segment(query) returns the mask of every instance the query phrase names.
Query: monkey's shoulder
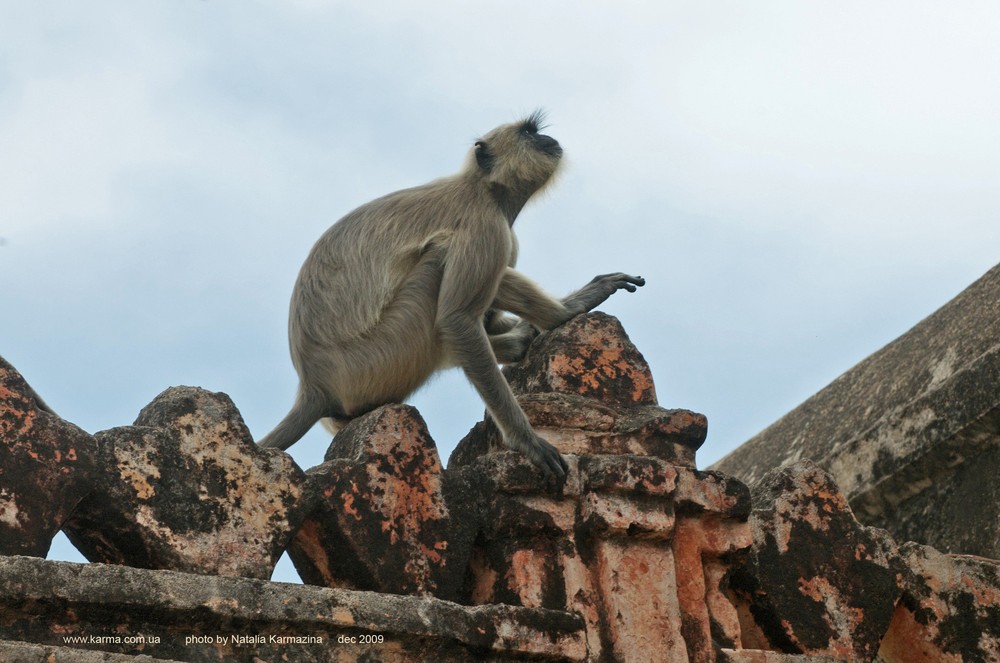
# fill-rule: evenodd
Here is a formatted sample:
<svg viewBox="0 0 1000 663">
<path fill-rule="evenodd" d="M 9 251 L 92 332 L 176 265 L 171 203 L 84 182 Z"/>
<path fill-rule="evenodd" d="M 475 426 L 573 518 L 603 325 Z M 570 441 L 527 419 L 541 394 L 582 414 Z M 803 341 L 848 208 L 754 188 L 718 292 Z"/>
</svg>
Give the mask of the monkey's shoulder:
<svg viewBox="0 0 1000 663">
<path fill-rule="evenodd" d="M 349 212 L 330 229 L 331 234 L 345 238 L 354 234 L 372 238 L 386 246 L 398 240 L 408 244 L 415 238 L 426 238 L 433 234 L 438 235 L 445 231 L 510 234 L 510 224 L 484 186 L 467 178 L 447 177 L 422 185 L 392 192 L 368 202 Z"/>
</svg>

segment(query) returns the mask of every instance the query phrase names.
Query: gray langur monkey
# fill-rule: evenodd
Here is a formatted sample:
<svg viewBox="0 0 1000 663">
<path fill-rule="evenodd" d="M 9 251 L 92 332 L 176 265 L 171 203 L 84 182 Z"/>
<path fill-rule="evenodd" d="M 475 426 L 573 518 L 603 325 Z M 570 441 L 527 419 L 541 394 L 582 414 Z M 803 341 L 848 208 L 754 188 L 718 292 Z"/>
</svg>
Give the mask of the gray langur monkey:
<svg viewBox="0 0 1000 663">
<path fill-rule="evenodd" d="M 260 441 L 260 446 L 287 449 L 321 419 L 331 419 L 334 431 L 349 420 L 384 404 L 401 402 L 439 369 L 459 365 L 480 395 L 509 448 L 520 451 L 549 476 L 565 477 L 567 463 L 553 446 L 534 433 L 497 364 L 520 361 L 538 330 L 550 330 L 599 305 L 620 288 L 633 293 L 645 279 L 620 273 L 599 276 L 561 301 L 512 268 L 518 252 L 511 225 L 527 201 L 547 184 L 559 167 L 563 149 L 556 140 L 539 132 L 542 115 L 537 112 L 523 120 L 498 127 L 477 140 L 460 173 L 375 199 L 344 216 L 320 237 L 301 268 L 290 302 L 289 348 L 300 382 L 294 406 L 277 427 Z"/>
</svg>

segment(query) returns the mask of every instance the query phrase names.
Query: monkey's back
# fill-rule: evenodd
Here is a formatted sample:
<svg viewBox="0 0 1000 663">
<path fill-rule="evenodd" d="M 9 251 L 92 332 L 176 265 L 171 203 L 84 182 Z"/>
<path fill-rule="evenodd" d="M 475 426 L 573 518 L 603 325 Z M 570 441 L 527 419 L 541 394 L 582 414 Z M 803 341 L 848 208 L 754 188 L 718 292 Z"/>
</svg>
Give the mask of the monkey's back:
<svg viewBox="0 0 1000 663">
<path fill-rule="evenodd" d="M 341 218 L 320 237 L 301 268 L 292 298 L 289 325 L 292 359 L 300 373 L 311 368 L 326 372 L 343 370 L 342 366 L 324 365 L 336 362 L 337 352 L 349 352 L 353 346 L 370 347 L 368 342 L 379 333 L 387 310 L 396 302 L 414 270 L 436 243 L 446 243 L 455 232 L 470 232 L 469 224 L 488 227 L 475 230 L 509 235 L 509 227 L 498 210 L 491 210 L 485 197 L 475 190 L 475 184 L 460 177 L 452 177 L 393 193 L 364 204 Z M 420 292 L 422 310 L 434 317 L 438 292 Z M 414 321 L 414 334 L 424 331 L 416 329 L 419 321 Z"/>
</svg>

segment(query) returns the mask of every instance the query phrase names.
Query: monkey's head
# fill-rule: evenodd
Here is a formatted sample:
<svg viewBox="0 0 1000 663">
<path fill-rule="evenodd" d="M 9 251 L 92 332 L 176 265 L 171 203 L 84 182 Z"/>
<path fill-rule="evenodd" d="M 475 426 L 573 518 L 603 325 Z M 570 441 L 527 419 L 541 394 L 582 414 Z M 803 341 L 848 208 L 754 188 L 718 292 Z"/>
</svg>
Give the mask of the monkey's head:
<svg viewBox="0 0 1000 663">
<path fill-rule="evenodd" d="M 471 154 L 467 169 L 487 184 L 496 195 L 504 197 L 519 207 L 549 182 L 559 167 L 563 151 L 557 140 L 540 132 L 544 116 L 539 110 L 522 120 L 498 127 L 477 140 Z"/>
</svg>

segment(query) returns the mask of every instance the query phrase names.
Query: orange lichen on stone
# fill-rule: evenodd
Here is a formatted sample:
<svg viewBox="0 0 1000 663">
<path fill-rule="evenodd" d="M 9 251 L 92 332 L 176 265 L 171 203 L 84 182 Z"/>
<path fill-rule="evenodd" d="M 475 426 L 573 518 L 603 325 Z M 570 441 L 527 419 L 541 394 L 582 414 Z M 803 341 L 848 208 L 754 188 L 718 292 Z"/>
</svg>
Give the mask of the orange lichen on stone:
<svg viewBox="0 0 1000 663">
<path fill-rule="evenodd" d="M 408 477 L 394 477 L 382 476 L 375 479 L 384 498 L 379 504 L 382 521 L 382 530 L 390 535 L 390 543 L 395 544 L 401 539 L 412 540 L 417 533 L 423 530 L 427 521 L 438 520 L 447 517 L 448 513 L 440 497 L 440 485 L 428 477 L 428 472 L 422 472 L 416 475 L 416 481 L 410 481 Z M 408 468 L 413 464 L 406 464 Z"/>
<path fill-rule="evenodd" d="M 617 539 L 600 542 L 596 547 L 597 559 L 593 570 L 599 598 L 598 612 L 603 616 L 604 623 L 600 626 L 609 632 L 610 659 L 653 663 L 687 660 L 687 651 L 680 625 L 681 608 L 678 599 L 674 561 L 670 550 L 655 542 L 629 542 Z"/>
<path fill-rule="evenodd" d="M 634 362 L 624 358 L 625 348 L 615 339 L 608 339 L 603 330 L 589 329 L 579 339 L 581 353 L 576 356 L 564 354 L 550 357 L 550 370 L 552 374 L 552 385 L 555 391 L 565 391 L 585 395 L 599 391 L 604 384 L 616 382 L 626 378 L 630 386 L 629 396 L 632 401 L 637 403 L 642 402 L 655 392 L 651 376 L 647 371 L 636 370 Z"/>
<path fill-rule="evenodd" d="M 656 403 L 655 389 L 649 368 L 641 354 L 630 341 L 617 320 L 601 313 L 592 313 L 575 318 L 563 326 L 544 335 L 532 346 L 527 357 L 517 367 L 509 367 L 504 370 L 516 394 L 554 392 L 590 397 L 609 405 L 627 407 L 636 405 Z"/>
<path fill-rule="evenodd" d="M 294 539 L 295 545 L 313 559 L 318 573 L 323 575 L 323 584 L 329 587 L 347 586 L 340 579 L 335 577 L 331 570 L 331 566 L 327 550 L 323 544 L 322 535 L 316 521 L 307 519 L 296 533 Z"/>
<path fill-rule="evenodd" d="M 451 530 L 452 516 L 444 498 L 441 463 L 420 414 L 410 406 L 384 406 L 352 421 L 338 433 L 327 454 L 325 463 L 309 471 L 308 500 L 316 506 L 308 518 L 327 547 L 322 556 L 313 548 L 294 543 L 288 552 L 305 582 L 332 585 L 331 577 L 359 588 L 399 593 L 442 594 L 451 598 L 464 580 L 464 568 L 453 568 L 450 559 L 470 547 L 472 531 L 461 545 Z"/>
<path fill-rule="evenodd" d="M 350 487 L 350 491 L 345 491 L 341 494 L 342 512 L 356 520 L 362 520 L 362 515 L 354 505 L 355 500 L 355 496 L 358 492 L 358 487 L 356 483 L 351 482 Z M 325 494 L 333 491 L 324 491 Z"/>
<path fill-rule="evenodd" d="M 509 589 L 518 595 L 521 601 L 521 605 L 528 607 L 542 607 L 543 603 L 542 596 L 546 574 L 544 569 L 545 559 L 540 557 L 533 549 L 522 549 L 514 552 L 512 556 L 506 579 Z"/>
<path fill-rule="evenodd" d="M 706 582 L 702 558 L 702 553 L 705 548 L 704 532 L 701 523 L 696 519 L 682 518 L 677 521 L 673 546 L 677 583 L 677 597 L 680 608 L 681 626 L 691 663 L 703 663 L 710 661 L 711 641 L 711 629 L 708 612 Z"/>
<path fill-rule="evenodd" d="M 897 606 L 886 634 L 882 639 L 879 651 L 880 660 L 884 663 L 963 663 L 963 658 L 961 654 L 943 652 L 932 640 L 935 632 L 928 629 L 927 625 L 919 623 L 913 613 L 901 604 Z"/>
</svg>

